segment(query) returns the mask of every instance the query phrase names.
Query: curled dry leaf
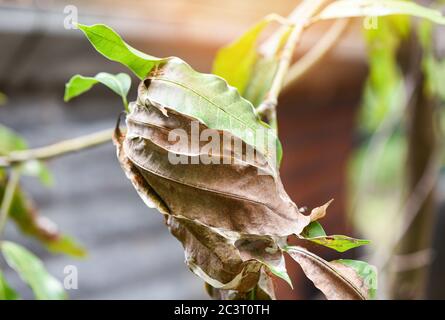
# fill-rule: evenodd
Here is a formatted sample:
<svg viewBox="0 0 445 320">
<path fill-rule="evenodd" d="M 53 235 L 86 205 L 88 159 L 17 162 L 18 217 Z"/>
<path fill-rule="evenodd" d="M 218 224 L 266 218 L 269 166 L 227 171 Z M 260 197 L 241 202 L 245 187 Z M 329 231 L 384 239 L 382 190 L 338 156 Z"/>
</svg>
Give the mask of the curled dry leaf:
<svg viewBox="0 0 445 320">
<path fill-rule="evenodd" d="M 310 221 L 310 217 L 302 215 L 286 193 L 279 178 L 265 157 L 251 146 L 228 132 L 209 128 L 191 117 L 176 111 L 172 107 L 152 101 L 147 95 L 147 82 L 141 82 L 138 101 L 130 104 L 131 111 L 126 120 L 128 130 L 124 136 L 117 127 L 114 140 L 117 147 L 119 161 L 138 193 L 149 207 L 157 208 L 164 216 L 171 233 L 183 244 L 187 263 L 190 269 L 213 287 L 219 289 L 247 292 L 256 286 L 260 278 L 262 268 L 266 266 L 275 274 L 289 281 L 285 268 L 283 255 L 277 243 L 282 242 L 288 235 L 299 234 Z M 194 141 L 195 131 L 207 133 L 207 141 Z M 209 138 L 211 143 L 217 141 L 217 147 L 209 148 Z M 256 153 L 256 157 L 251 158 L 247 156 L 251 152 Z M 228 137 L 231 142 L 229 147 L 224 141 Z M 238 150 L 235 145 L 243 147 Z"/>
<path fill-rule="evenodd" d="M 332 262 L 328 262 L 316 255 L 300 247 L 286 247 L 285 249 L 289 254 L 301 267 L 304 273 L 325 296 L 330 300 L 366 300 L 369 296 L 369 289 L 367 281 L 363 278 L 352 268 L 345 264 L 336 261 Z"/>
<path fill-rule="evenodd" d="M 315 208 L 311 211 L 310 218 L 311 222 L 316 221 L 325 217 L 327 210 L 329 206 L 334 200 L 335 199 L 332 199 L 322 206 Z"/>
<path fill-rule="evenodd" d="M 146 89 L 144 81 L 139 92 L 144 95 L 144 105 L 137 103 L 131 103 L 131 112 L 127 117 L 128 132 L 123 142 L 123 153 L 137 168 L 144 180 L 167 206 L 171 214 L 199 221 L 208 226 L 251 235 L 264 235 L 281 237 L 300 233 L 309 222 L 309 217 L 303 216 L 286 193 L 279 177 L 274 174 L 275 170 L 262 154 L 240 139 L 225 131 L 211 129 L 195 119 L 180 113 L 167 106 L 161 106 L 146 99 Z M 256 152 L 256 157 L 248 157 L 252 152 Z M 228 146 L 227 140 L 232 141 Z"/>
</svg>

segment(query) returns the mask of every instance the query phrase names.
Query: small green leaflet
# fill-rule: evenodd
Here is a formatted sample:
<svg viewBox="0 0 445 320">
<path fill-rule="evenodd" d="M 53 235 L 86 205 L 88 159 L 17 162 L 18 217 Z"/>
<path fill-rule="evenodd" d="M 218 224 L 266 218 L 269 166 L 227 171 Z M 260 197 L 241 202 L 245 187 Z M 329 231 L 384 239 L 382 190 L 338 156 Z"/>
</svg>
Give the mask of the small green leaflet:
<svg viewBox="0 0 445 320">
<path fill-rule="evenodd" d="M 124 73 L 121 73 L 114 75 L 108 73 L 102 72 L 93 77 L 88 77 L 80 75 L 76 75 L 72 77 L 66 85 L 65 90 L 64 101 L 67 102 L 73 98 L 78 96 L 91 89 L 96 83 L 101 83 L 106 86 L 117 94 L 121 97 L 125 107 L 128 105 L 127 100 L 127 95 L 131 86 L 131 80 L 130 76 Z"/>
<path fill-rule="evenodd" d="M 318 244 L 335 250 L 339 252 L 344 252 L 354 248 L 369 244 L 371 242 L 368 240 L 355 239 L 347 236 L 339 235 L 335 235 L 327 236 L 323 228 L 319 222 L 315 221 L 309 224 L 303 231 L 302 235 L 300 236 L 304 239 Z"/>
<path fill-rule="evenodd" d="M 82 31 L 97 51 L 110 60 L 121 63 L 126 66 L 141 79 L 145 78 L 150 71 L 156 66 L 165 61 L 167 59 L 162 59 L 151 56 L 137 50 L 125 43 L 122 39 L 114 30 L 107 26 L 102 24 L 97 24 L 89 26 L 78 24 L 78 28 Z"/>
<path fill-rule="evenodd" d="M 330 3 L 314 20 L 322 20 L 355 17 L 375 17 L 393 15 L 408 15 L 426 19 L 439 24 L 445 24 L 445 18 L 439 11 L 419 5 L 413 2 L 390 0 L 341 0 Z"/>
<path fill-rule="evenodd" d="M 355 270 L 359 277 L 363 279 L 365 285 L 368 289 L 368 294 L 370 299 L 374 299 L 376 296 L 378 286 L 378 282 L 377 271 L 375 267 L 365 262 L 356 260 L 343 259 L 332 261 L 333 262 L 339 263 L 349 267 Z"/>
<path fill-rule="evenodd" d="M 2 252 L 5 259 L 9 266 L 16 271 L 24 282 L 28 284 L 34 293 L 37 300 L 57 300 L 66 299 L 67 296 L 60 282 L 48 273 L 40 259 L 23 247 L 17 244 L 10 242 L 3 242 L 1 245 Z"/>
<path fill-rule="evenodd" d="M 72 238 L 66 235 L 60 234 L 56 240 L 43 242 L 48 250 L 53 253 L 59 253 L 69 255 L 76 258 L 84 258 L 88 255 L 86 249 L 79 244 Z"/>
<path fill-rule="evenodd" d="M 1 270 L 0 271 L 0 300 L 15 300 L 20 299 L 19 295 L 10 287 L 5 278 Z"/>
</svg>

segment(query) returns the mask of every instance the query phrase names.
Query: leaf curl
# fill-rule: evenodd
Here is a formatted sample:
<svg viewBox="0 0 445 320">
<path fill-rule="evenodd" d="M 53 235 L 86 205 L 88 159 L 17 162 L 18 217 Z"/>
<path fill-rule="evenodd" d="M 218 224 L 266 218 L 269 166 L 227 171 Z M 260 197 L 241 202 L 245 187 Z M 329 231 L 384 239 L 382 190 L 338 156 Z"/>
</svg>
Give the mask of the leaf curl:
<svg viewBox="0 0 445 320">
<path fill-rule="evenodd" d="M 352 268 L 346 264 L 337 261 L 329 262 L 301 247 L 295 246 L 283 248 L 301 267 L 304 273 L 325 296 L 329 300 L 365 300 L 370 298 L 369 291 L 369 282 Z"/>
</svg>

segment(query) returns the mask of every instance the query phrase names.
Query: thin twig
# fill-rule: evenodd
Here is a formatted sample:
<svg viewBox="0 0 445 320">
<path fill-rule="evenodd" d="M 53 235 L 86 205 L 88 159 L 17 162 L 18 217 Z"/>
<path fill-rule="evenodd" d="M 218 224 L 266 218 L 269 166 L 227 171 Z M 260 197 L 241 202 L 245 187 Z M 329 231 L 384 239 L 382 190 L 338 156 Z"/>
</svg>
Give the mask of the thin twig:
<svg viewBox="0 0 445 320">
<path fill-rule="evenodd" d="M 12 168 L 5 190 L 3 198 L 1 203 L 0 212 L 0 238 L 1 238 L 8 216 L 13 199 L 16 189 L 20 179 L 21 173 L 21 166 L 16 166 Z"/>
<path fill-rule="evenodd" d="M 304 75 L 312 69 L 316 64 L 322 60 L 329 51 L 333 48 L 337 41 L 345 31 L 351 19 L 343 19 L 341 20 L 337 20 L 317 43 L 300 59 L 290 67 L 287 75 L 284 82 L 283 91 L 287 90 L 290 87 L 294 84 Z"/>
<path fill-rule="evenodd" d="M 108 129 L 72 139 L 65 140 L 54 144 L 39 148 L 12 152 L 5 156 L 0 157 L 0 167 L 7 167 L 19 163 L 31 160 L 46 160 L 66 154 L 97 146 L 111 141 L 111 139 L 114 129 Z"/>
<path fill-rule="evenodd" d="M 269 91 L 264 102 L 257 108 L 257 112 L 265 117 L 273 127 L 276 120 L 276 108 L 278 101 L 278 97 L 281 91 L 286 76 L 296 47 L 301 37 L 303 31 L 308 21 L 320 8 L 328 0 L 304 0 L 298 7 L 296 11 L 291 16 L 290 20 L 295 23 L 282 51 L 276 73 Z M 273 40 L 270 45 L 277 45 Z"/>
</svg>

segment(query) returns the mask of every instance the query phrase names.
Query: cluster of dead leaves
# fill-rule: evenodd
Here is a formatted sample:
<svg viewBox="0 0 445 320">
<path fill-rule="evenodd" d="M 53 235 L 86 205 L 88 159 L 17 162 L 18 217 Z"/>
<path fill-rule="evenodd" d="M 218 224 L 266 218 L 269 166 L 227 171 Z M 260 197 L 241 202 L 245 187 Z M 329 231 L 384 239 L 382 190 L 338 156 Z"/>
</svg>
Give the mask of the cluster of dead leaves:
<svg viewBox="0 0 445 320">
<path fill-rule="evenodd" d="M 326 206 L 314 210 L 312 215 L 303 215 L 285 191 L 279 176 L 273 174 L 274 170 L 264 158 L 248 159 L 244 153 L 229 153 L 232 164 L 223 164 L 227 153 L 222 148 L 213 152 L 212 156 L 221 158 L 220 164 L 193 164 L 192 158 L 200 155 L 206 142 L 201 142 L 195 147 L 190 140 L 187 148 L 168 138 L 172 130 L 181 129 L 188 133 L 187 137 L 192 138 L 192 122 L 198 120 L 178 112 L 168 106 L 154 102 L 147 98 L 150 81 L 140 83 L 138 100 L 130 104 L 130 112 L 126 118 L 127 129 L 125 134 L 117 126 L 114 139 L 120 163 L 126 174 L 141 197 L 148 206 L 156 209 L 164 215 L 166 224 L 173 235 L 182 243 L 185 253 L 185 260 L 189 268 L 212 288 L 212 295 L 219 298 L 240 297 L 255 289 L 262 294 L 257 295 L 275 298 L 270 278 L 272 273 L 290 282 L 285 269 L 283 252 L 287 251 L 298 261 L 314 283 L 323 283 L 319 287 L 323 292 L 327 285 L 335 294 L 328 294 L 328 298 L 364 298 L 362 294 L 353 283 L 345 282 L 334 266 L 323 262 L 321 266 L 308 255 L 288 248 L 286 242 L 288 235 L 299 235 L 310 222 L 320 218 L 325 214 Z M 168 153 L 189 157 L 188 164 L 171 164 Z M 242 150 L 247 150 L 248 146 L 236 136 L 232 136 L 233 140 L 245 146 Z M 328 281 L 323 275 L 327 265 L 331 275 Z M 214 130 L 216 135 L 222 139 L 222 131 Z M 272 174 L 258 174 L 258 170 L 268 171 Z M 201 122 L 201 129 L 211 130 Z M 339 280 L 347 294 L 342 294 L 344 290 L 338 284 Z"/>
</svg>

